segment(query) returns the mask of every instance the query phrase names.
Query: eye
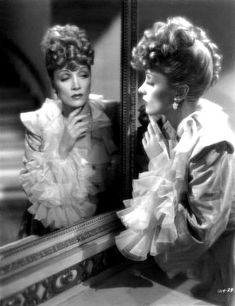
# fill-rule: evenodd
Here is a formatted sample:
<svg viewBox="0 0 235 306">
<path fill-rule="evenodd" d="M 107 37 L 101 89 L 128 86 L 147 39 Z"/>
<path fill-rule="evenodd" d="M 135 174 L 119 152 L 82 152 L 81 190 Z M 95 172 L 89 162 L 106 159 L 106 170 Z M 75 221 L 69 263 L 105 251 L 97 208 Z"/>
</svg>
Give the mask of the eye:
<svg viewBox="0 0 235 306">
<path fill-rule="evenodd" d="M 150 81 L 146 81 L 147 84 L 153 87 L 154 85 L 154 83 Z"/>
<path fill-rule="evenodd" d="M 153 81 L 151 80 L 146 79 L 146 84 L 151 85 L 149 86 L 154 86 L 155 85 Z"/>
<path fill-rule="evenodd" d="M 149 86 L 154 86 L 155 83 L 153 81 L 151 77 L 152 76 L 146 75 L 146 79 L 145 80 L 146 84 L 151 85 Z"/>
<path fill-rule="evenodd" d="M 79 77 L 84 78 L 88 78 L 90 75 L 91 74 L 87 71 L 80 71 L 79 73 Z"/>
<path fill-rule="evenodd" d="M 63 74 L 59 76 L 59 79 L 62 83 L 63 82 L 67 81 L 70 77 L 70 75 L 68 74 Z"/>
</svg>

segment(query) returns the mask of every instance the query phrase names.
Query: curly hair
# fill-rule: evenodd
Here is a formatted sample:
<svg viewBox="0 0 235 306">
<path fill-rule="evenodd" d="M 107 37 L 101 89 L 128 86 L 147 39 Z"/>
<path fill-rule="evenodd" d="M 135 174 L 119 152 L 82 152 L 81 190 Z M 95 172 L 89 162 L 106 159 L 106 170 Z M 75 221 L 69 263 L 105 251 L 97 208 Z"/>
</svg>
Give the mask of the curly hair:
<svg viewBox="0 0 235 306">
<path fill-rule="evenodd" d="M 194 100 L 200 97 L 204 92 L 208 88 L 218 80 L 221 67 L 222 56 L 219 51 L 217 46 L 210 40 L 205 31 L 200 28 L 195 26 L 184 17 L 172 17 L 163 22 L 157 22 L 153 24 L 152 28 L 145 31 L 143 36 L 132 52 L 132 67 L 138 70 L 154 70 L 161 73 L 167 77 L 169 85 L 175 88 L 184 84 L 188 84 L 189 90 L 187 95 L 188 99 Z"/>
<path fill-rule="evenodd" d="M 63 26 L 57 25 L 48 29 L 43 38 L 41 44 L 42 51 L 44 55 L 46 67 L 50 78 L 53 78 L 53 72 L 57 69 L 64 67 L 69 64 L 71 67 L 80 64 L 85 64 L 89 66 L 93 64 L 94 60 L 94 51 L 88 38 L 86 32 L 82 29 L 74 25 L 67 25 Z"/>
</svg>

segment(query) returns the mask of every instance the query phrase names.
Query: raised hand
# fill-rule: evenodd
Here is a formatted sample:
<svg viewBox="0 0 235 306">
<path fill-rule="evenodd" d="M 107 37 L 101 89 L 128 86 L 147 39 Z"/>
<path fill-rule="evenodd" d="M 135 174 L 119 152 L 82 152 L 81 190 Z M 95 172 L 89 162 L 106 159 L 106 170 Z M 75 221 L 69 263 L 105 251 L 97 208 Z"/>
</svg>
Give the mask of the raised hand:
<svg viewBox="0 0 235 306">
<path fill-rule="evenodd" d="M 70 151 L 71 151 L 77 140 L 85 135 L 89 128 L 88 116 L 87 114 L 83 115 L 80 115 L 81 109 L 79 108 L 70 113 L 70 114 L 65 122 L 64 130 L 62 138 L 59 147 L 59 153 L 62 158 L 66 158 Z"/>
<path fill-rule="evenodd" d="M 157 123 L 152 120 L 151 120 L 149 124 L 146 132 L 142 141 L 143 146 L 145 151 L 147 155 L 150 160 L 154 158 L 160 154 L 163 150 L 164 144 L 163 136 L 157 124 Z"/>
</svg>

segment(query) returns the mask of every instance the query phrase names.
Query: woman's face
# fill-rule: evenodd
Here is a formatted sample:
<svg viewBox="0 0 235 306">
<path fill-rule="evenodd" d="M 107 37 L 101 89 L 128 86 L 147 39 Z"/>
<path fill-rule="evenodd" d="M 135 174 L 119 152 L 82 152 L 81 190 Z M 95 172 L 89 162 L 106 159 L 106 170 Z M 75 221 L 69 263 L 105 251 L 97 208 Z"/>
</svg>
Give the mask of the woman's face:
<svg viewBox="0 0 235 306">
<path fill-rule="evenodd" d="M 66 68 L 59 69 L 54 72 L 53 84 L 59 99 L 63 102 L 62 103 L 68 107 L 74 108 L 83 107 L 88 100 L 89 95 L 90 91 L 91 79 L 91 72 L 88 66 L 84 65 L 78 65 L 75 69 L 71 70 L 65 67 Z"/>
<path fill-rule="evenodd" d="M 167 115 L 168 112 L 172 110 L 172 105 L 174 94 L 173 90 L 169 86 L 167 82 L 167 78 L 163 74 L 147 70 L 146 73 L 144 82 L 141 86 L 138 91 L 142 96 L 145 103 L 145 109 L 147 114 L 152 116 L 157 115 Z"/>
</svg>

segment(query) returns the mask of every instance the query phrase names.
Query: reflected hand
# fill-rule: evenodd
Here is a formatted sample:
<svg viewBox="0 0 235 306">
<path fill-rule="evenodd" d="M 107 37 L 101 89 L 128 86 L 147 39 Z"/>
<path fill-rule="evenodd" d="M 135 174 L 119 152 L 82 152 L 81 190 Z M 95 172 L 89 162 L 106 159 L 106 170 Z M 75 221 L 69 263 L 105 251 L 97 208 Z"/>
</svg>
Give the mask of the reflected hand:
<svg viewBox="0 0 235 306">
<path fill-rule="evenodd" d="M 145 151 L 147 155 L 150 160 L 154 158 L 160 154 L 163 150 L 163 144 L 164 146 L 163 138 L 162 134 L 157 124 L 153 121 L 151 121 L 148 126 L 147 130 L 142 141 L 143 146 Z"/>
<path fill-rule="evenodd" d="M 81 109 L 79 108 L 70 113 L 66 122 L 65 123 L 63 135 L 59 146 L 59 153 L 62 158 L 66 158 L 70 151 L 71 151 L 77 140 L 85 135 L 89 128 L 88 120 L 84 120 L 87 118 L 87 115 L 79 115 L 81 111 Z"/>
</svg>

